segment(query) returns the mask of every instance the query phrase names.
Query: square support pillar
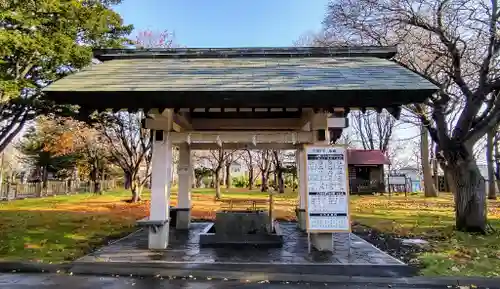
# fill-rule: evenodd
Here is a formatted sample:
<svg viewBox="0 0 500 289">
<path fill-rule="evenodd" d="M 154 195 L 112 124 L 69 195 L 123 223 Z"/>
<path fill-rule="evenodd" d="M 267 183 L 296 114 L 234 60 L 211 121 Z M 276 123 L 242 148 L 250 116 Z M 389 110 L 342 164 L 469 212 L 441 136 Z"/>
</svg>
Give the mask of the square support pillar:
<svg viewBox="0 0 500 289">
<path fill-rule="evenodd" d="M 326 145 L 330 144 L 330 135 L 328 125 L 328 119 L 329 115 L 326 113 L 317 113 L 312 116 L 311 123 L 311 128 L 315 133 L 315 144 L 320 145 Z M 319 251 L 326 251 L 333 252 L 333 233 L 315 233 L 311 235 L 311 245 Z"/>
<path fill-rule="evenodd" d="M 163 222 L 164 225 L 157 227 L 149 227 L 148 244 L 148 248 L 157 250 L 166 249 L 168 245 L 169 233 L 169 211 L 170 189 L 172 170 L 172 145 L 168 132 L 160 131 L 154 131 L 152 153 L 151 197 L 149 221 L 156 222 Z"/>
<path fill-rule="evenodd" d="M 179 178 L 178 193 L 177 214 L 176 229 L 183 230 L 189 229 L 190 222 L 191 216 L 190 212 L 191 208 L 191 193 L 192 183 L 193 169 L 192 164 L 191 151 L 190 147 L 186 144 L 181 144 L 179 147 L 179 157 L 178 174 Z"/>
<path fill-rule="evenodd" d="M 304 151 L 303 149 L 297 149 L 296 154 L 296 163 L 298 179 L 299 201 L 298 209 L 297 214 L 297 220 L 298 226 L 300 230 L 306 230 L 306 217 L 307 219 L 306 210 L 307 195 L 306 180 L 306 165 Z"/>
</svg>

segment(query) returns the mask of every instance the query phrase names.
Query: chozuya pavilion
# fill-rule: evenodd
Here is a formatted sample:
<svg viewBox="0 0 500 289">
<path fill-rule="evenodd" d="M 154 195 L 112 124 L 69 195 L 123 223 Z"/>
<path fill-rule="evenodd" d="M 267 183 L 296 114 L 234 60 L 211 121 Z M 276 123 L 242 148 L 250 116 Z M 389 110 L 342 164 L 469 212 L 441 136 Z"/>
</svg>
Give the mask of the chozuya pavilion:
<svg viewBox="0 0 500 289">
<path fill-rule="evenodd" d="M 252 148 L 257 149 L 297 149 L 301 156 L 303 144 L 330 144 L 335 142 L 348 125 L 346 116 L 351 109 L 385 109 L 398 118 L 402 105 L 422 102 L 438 89 L 425 79 L 390 60 L 396 55 L 396 47 L 367 47 L 295 48 L 277 48 L 151 49 L 145 50 L 123 49 L 94 50 L 94 57 L 102 61 L 52 84 L 44 90 L 46 97 L 60 103 L 77 104 L 85 111 L 115 109 L 142 110 L 146 111 L 145 128 L 154 130 L 151 207 L 148 223 L 149 229 L 149 249 L 165 249 L 169 241 L 169 204 L 172 161 L 172 146 L 178 146 L 180 151 L 177 219 L 175 226 L 177 230 L 188 229 L 190 224 L 192 169 L 191 150 Z M 305 230 L 305 190 L 304 157 L 298 157 L 300 187 L 299 216 L 298 226 Z M 311 238 L 312 245 L 319 250 L 332 250 L 332 234 L 313 234 Z"/>
</svg>

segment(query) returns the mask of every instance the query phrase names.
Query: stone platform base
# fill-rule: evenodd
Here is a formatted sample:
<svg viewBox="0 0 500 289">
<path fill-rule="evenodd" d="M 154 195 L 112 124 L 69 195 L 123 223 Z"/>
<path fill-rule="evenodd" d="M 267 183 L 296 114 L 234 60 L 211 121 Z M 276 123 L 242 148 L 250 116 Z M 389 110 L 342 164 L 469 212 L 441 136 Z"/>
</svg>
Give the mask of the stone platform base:
<svg viewBox="0 0 500 289">
<path fill-rule="evenodd" d="M 199 243 L 199 235 L 209 226 L 214 223 L 192 223 L 188 231 L 179 231 L 171 228 L 168 249 L 160 251 L 151 251 L 147 249 L 148 236 L 146 231 L 140 230 L 108 246 L 102 248 L 78 260 L 75 264 L 83 274 L 86 270 L 93 270 L 92 266 L 109 266 L 111 271 L 118 267 L 131 267 L 160 268 L 174 270 L 195 270 L 192 268 L 213 272 L 221 270 L 255 273 L 266 272 L 297 274 L 316 274 L 354 276 L 403 277 L 414 275 L 416 270 L 383 252 L 354 234 L 340 233 L 334 235 L 334 253 L 314 251 L 308 253 L 307 235 L 298 229 L 296 223 L 280 222 L 283 238 L 283 247 L 262 249 L 250 247 L 243 250 L 236 248 L 209 248 L 201 247 Z"/>
</svg>

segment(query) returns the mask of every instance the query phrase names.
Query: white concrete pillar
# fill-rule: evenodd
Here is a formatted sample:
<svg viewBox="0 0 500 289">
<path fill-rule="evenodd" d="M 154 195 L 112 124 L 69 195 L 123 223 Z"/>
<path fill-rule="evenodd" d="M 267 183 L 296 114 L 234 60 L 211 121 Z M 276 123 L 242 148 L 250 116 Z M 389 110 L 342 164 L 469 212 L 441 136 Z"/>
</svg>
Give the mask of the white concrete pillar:
<svg viewBox="0 0 500 289">
<path fill-rule="evenodd" d="M 148 245 L 149 249 L 166 249 L 168 245 L 169 231 L 169 211 L 170 189 L 172 162 L 172 145 L 168 132 L 160 131 L 153 131 L 152 164 L 151 189 L 151 196 L 149 221 L 166 221 L 163 226 L 160 226 L 156 228 L 149 228 L 149 232 Z"/>
<path fill-rule="evenodd" d="M 192 164 L 191 151 L 190 147 L 186 144 L 181 144 L 179 147 L 179 157 L 178 174 L 179 178 L 178 189 L 178 197 L 177 212 L 176 229 L 189 229 L 191 214 L 190 215 L 191 203 L 191 197 L 192 181 L 193 169 Z"/>
<path fill-rule="evenodd" d="M 311 124 L 311 128 L 315 133 L 316 141 L 315 139 L 315 144 L 321 145 L 330 144 L 330 136 L 328 128 L 328 119 L 329 115 L 326 113 L 317 113 L 312 117 Z M 319 251 L 333 251 L 333 233 L 315 233 L 311 235 L 311 245 Z"/>
<path fill-rule="evenodd" d="M 297 219 L 299 229 L 306 230 L 306 217 L 307 219 L 306 210 L 307 195 L 306 180 L 306 170 L 305 155 L 303 149 L 297 149 L 296 154 L 296 161 L 298 181 L 299 187 L 298 185 L 299 197 L 299 203 L 297 215 L 298 221 Z"/>
</svg>

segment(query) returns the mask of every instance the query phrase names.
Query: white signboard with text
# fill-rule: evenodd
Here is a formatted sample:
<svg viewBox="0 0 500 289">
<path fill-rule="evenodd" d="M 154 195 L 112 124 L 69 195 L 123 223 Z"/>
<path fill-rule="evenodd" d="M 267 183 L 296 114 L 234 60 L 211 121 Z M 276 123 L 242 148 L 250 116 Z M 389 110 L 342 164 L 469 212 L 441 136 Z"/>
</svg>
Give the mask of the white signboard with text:
<svg viewBox="0 0 500 289">
<path fill-rule="evenodd" d="M 307 193 L 307 228 L 308 232 L 350 232 L 349 201 L 349 186 L 347 178 L 348 167 L 347 162 L 347 151 L 345 147 L 327 146 L 305 146 Z"/>
</svg>

